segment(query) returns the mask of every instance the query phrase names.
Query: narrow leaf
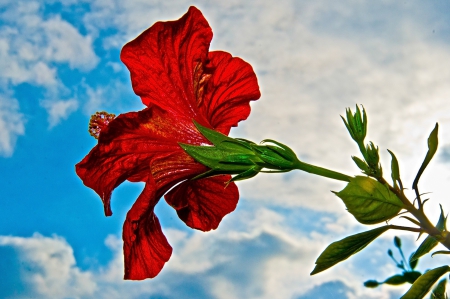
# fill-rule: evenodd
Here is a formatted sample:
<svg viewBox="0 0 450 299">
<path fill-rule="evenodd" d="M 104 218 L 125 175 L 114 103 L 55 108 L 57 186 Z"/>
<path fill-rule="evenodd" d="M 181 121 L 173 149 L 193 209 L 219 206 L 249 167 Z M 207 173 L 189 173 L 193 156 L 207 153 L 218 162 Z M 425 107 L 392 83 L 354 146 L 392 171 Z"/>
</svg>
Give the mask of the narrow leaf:
<svg viewBox="0 0 450 299">
<path fill-rule="evenodd" d="M 333 192 L 343 200 L 348 210 L 360 223 L 367 224 L 374 224 L 389 220 L 398 214 L 403 207 L 402 201 L 384 185 L 368 177 L 360 176 L 353 177 L 345 188 L 339 192 Z"/>
<path fill-rule="evenodd" d="M 428 253 L 436 246 L 437 246 L 439 242 L 434 238 L 431 236 L 427 236 L 427 237 L 413 254 L 410 258 L 409 262 L 411 263 L 412 262 L 418 259 L 424 255 Z M 441 205 L 441 210 L 440 217 L 436 226 L 441 232 L 445 227 L 446 218 L 444 215 L 443 210 Z"/>
<path fill-rule="evenodd" d="M 441 280 L 440 280 L 436 287 L 433 289 L 431 299 L 445 299 L 446 297 L 445 290 L 446 292 L 446 287 L 447 279 L 445 278 Z"/>
<path fill-rule="evenodd" d="M 409 265 L 412 270 L 414 270 L 416 268 L 419 261 L 419 259 L 417 259 L 413 261 L 409 260 Z M 411 254 L 411 257 L 413 254 L 415 253 Z"/>
<path fill-rule="evenodd" d="M 428 140 L 428 151 L 424 160 L 414 180 L 412 187 L 413 189 L 417 189 L 418 182 L 422 174 L 429 163 L 433 157 L 437 150 L 438 144 L 438 123 L 436 123 L 435 127 L 431 133 L 430 134 Z"/>
<path fill-rule="evenodd" d="M 398 161 L 396 157 L 393 152 L 392 153 L 389 149 L 387 150 L 390 154 L 392 159 L 391 164 L 391 175 L 394 185 L 397 185 L 397 181 L 400 180 L 400 174 Z"/>
<path fill-rule="evenodd" d="M 429 291 L 439 278 L 450 270 L 450 266 L 442 266 L 437 268 L 430 270 L 425 273 L 418 278 L 407 292 L 399 299 L 422 299 Z"/>
<path fill-rule="evenodd" d="M 316 265 L 314 269 L 310 274 L 313 275 L 323 271 L 346 259 L 352 255 L 358 252 L 364 248 L 383 233 L 388 230 L 391 226 L 384 226 L 375 229 L 354 235 L 345 238 L 339 241 L 337 241 L 329 245 L 321 254 L 316 261 Z"/>
</svg>

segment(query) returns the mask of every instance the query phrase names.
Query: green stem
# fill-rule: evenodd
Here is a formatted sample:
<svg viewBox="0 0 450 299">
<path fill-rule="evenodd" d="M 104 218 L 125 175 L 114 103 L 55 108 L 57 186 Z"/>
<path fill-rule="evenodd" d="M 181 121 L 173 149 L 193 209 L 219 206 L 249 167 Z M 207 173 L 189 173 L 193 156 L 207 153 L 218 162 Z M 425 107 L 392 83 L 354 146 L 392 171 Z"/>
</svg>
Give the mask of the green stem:
<svg viewBox="0 0 450 299">
<path fill-rule="evenodd" d="M 447 248 L 450 249 L 450 234 L 443 235 L 441 231 L 434 226 L 427 217 L 424 212 L 422 208 L 417 209 L 406 197 L 403 192 L 403 191 L 397 188 L 394 188 L 387 183 L 383 178 L 378 178 L 379 182 L 389 187 L 390 190 L 397 195 L 397 197 L 401 200 L 404 205 L 404 208 L 410 213 L 419 221 L 421 229 L 429 235 L 434 238 Z"/>
<path fill-rule="evenodd" d="M 335 171 L 334 171 L 320 167 L 309 164 L 304 162 L 298 161 L 294 164 L 293 169 L 303 170 L 301 171 L 303 171 L 321 176 L 326 177 L 337 180 L 348 182 L 353 178 L 349 176 Z"/>
</svg>

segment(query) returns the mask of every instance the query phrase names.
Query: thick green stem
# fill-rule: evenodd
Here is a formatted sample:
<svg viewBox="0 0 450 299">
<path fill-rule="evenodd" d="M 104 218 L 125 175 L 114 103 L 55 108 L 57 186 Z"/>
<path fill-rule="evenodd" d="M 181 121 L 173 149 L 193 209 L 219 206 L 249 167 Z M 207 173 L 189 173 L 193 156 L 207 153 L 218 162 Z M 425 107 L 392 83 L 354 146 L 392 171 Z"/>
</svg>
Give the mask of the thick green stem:
<svg viewBox="0 0 450 299">
<path fill-rule="evenodd" d="M 321 176 L 326 177 L 337 180 L 348 182 L 353 178 L 349 176 L 338 172 L 323 168 L 299 161 L 297 161 L 294 165 L 294 169 L 302 170 L 303 171 Z"/>
</svg>

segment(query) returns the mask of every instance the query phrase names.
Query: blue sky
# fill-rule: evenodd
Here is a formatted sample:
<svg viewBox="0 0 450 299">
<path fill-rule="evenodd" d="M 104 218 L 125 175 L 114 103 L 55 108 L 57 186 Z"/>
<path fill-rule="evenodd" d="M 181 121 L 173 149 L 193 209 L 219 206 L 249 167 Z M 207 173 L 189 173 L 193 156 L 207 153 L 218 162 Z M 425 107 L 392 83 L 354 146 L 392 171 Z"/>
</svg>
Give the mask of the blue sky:
<svg viewBox="0 0 450 299">
<path fill-rule="evenodd" d="M 126 183 L 115 190 L 112 200 L 113 217 L 104 217 L 101 201 L 93 191 L 85 187 L 75 174 L 74 167 L 97 142 L 86 132 L 90 115 L 101 110 L 117 114 L 142 109 L 141 100 L 132 91 L 128 72 L 119 59 L 120 47 L 157 21 L 179 19 L 192 4 L 200 8 L 215 32 L 211 48 L 227 51 L 251 63 L 257 74 L 262 93 L 261 100 L 252 104 L 252 114 L 230 135 L 258 141 L 271 137 L 292 147 L 301 159 L 351 174 L 359 174 L 349 156 L 358 154 L 339 119 L 345 108 L 360 103 L 366 107 L 369 117 L 369 138 L 380 146 L 385 170 L 389 169 L 387 148 L 393 150 L 399 159 L 404 182 L 410 185 L 426 151 L 426 138 L 437 120 L 440 124 L 440 152 L 423 177 L 421 191 L 433 191 L 428 209 L 432 219 L 437 219 L 439 202 L 449 211 L 445 186 L 449 179 L 450 125 L 450 38 L 449 3 L 445 1 L 298 1 L 294 0 L 262 1 L 157 1 L 81 0 L 0 1 L 0 191 L 0 298 L 215 298 L 219 299 L 244 298 L 396 298 L 403 289 L 387 287 L 367 291 L 361 284 L 368 279 L 383 279 L 396 271 L 385 253 L 395 234 L 388 234 L 361 253 L 333 269 L 313 277 L 309 276 L 316 258 L 326 245 L 349 234 L 364 230 L 345 210 L 344 206 L 329 190 L 339 191 L 345 185 L 300 173 L 276 175 L 261 174 L 251 180 L 238 183 L 241 197 L 237 210 L 226 217 L 216 231 L 203 233 L 187 229 L 171 208 L 161 200 L 156 212 L 175 253 L 157 278 L 140 282 L 122 281 L 121 230 L 126 213 L 142 189 L 142 184 Z M 445 263 L 445 257 L 424 260 L 421 270 Z M 413 251 L 413 236 L 399 233 L 408 245 L 406 252 Z"/>
</svg>

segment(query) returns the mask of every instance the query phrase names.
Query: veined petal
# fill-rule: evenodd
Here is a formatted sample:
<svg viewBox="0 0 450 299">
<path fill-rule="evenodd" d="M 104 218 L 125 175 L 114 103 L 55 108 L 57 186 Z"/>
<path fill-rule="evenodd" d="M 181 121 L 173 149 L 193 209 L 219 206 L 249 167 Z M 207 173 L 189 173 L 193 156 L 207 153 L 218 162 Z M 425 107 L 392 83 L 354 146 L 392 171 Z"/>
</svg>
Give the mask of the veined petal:
<svg viewBox="0 0 450 299">
<path fill-rule="evenodd" d="M 144 189 L 128 213 L 123 228 L 124 254 L 125 272 L 124 279 L 140 280 L 154 277 L 160 272 L 164 265 L 169 259 L 172 253 L 172 249 L 163 233 L 158 219 L 154 213 L 154 208 L 160 197 L 157 193 L 155 184 L 152 176 L 149 176 Z"/>
<path fill-rule="evenodd" d="M 197 112 L 197 104 L 196 93 L 194 89 L 194 75 L 197 65 L 206 65 L 209 47 L 212 36 L 212 30 L 200 11 L 194 7 L 190 7 L 187 13 L 180 20 L 165 22 L 157 22 L 134 40 L 124 46 L 121 53 L 121 59 L 130 71 L 133 88 L 136 94 L 140 96 L 146 106 L 157 105 L 170 113 L 186 116 L 191 119 L 195 118 L 199 121 Z M 202 78 L 196 78 L 197 82 Z"/>
<path fill-rule="evenodd" d="M 144 181 L 151 173 L 150 162 L 158 157 L 164 157 L 176 153 L 187 156 L 177 143 L 181 142 L 195 144 L 208 142 L 197 130 L 191 120 L 180 118 L 175 119 L 169 114 L 157 107 L 153 107 L 137 112 L 133 112 L 120 115 L 115 119 L 101 132 L 98 143 L 84 159 L 76 165 L 76 172 L 85 185 L 96 191 L 103 201 L 106 215 L 108 216 L 112 214 L 110 207 L 110 199 L 112 191 L 125 180 L 138 181 Z M 175 165 L 169 176 L 178 173 L 176 167 L 183 168 L 196 167 L 196 162 L 188 156 L 189 161 L 184 161 L 190 165 Z M 200 165 L 201 169 L 205 167 Z"/>
<path fill-rule="evenodd" d="M 190 181 L 186 181 L 175 187 L 171 191 L 164 196 L 169 205 L 176 209 L 179 217 L 190 227 L 204 231 L 208 231 L 212 229 L 216 229 L 224 216 L 235 210 L 239 197 L 238 187 L 232 182 L 226 186 L 226 184 L 231 178 L 231 176 L 225 175 Z"/>
<path fill-rule="evenodd" d="M 236 127 L 238 122 L 247 118 L 251 110 L 249 102 L 260 98 L 260 93 L 256 75 L 253 70 L 250 64 L 237 57 L 232 57 L 230 53 L 219 51 L 209 52 L 210 61 L 206 68 L 213 70 L 204 88 L 203 99 L 199 108 L 201 109 L 201 115 L 205 115 L 213 128 L 228 136 L 229 131 L 232 126 Z"/>
</svg>

